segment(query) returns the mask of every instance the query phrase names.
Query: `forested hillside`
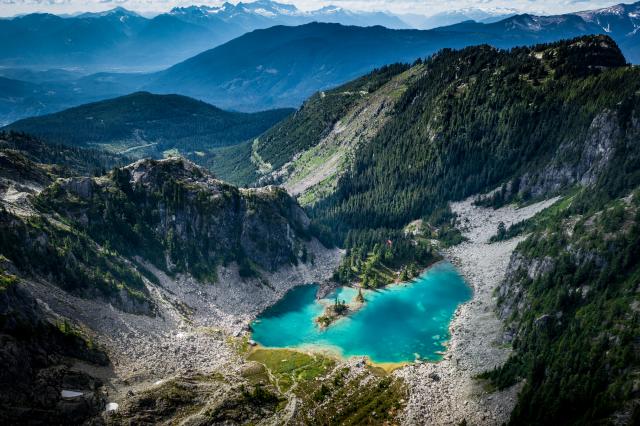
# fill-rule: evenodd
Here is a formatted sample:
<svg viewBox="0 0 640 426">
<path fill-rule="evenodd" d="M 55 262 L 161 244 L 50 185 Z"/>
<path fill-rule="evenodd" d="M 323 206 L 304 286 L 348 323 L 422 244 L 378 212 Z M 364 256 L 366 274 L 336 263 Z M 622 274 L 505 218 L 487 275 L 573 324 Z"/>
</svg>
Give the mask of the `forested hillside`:
<svg viewBox="0 0 640 426">
<path fill-rule="evenodd" d="M 347 152 L 352 150 L 356 140 L 363 137 L 363 133 L 373 133 L 384 121 L 384 117 L 380 117 L 380 113 L 392 104 L 387 98 L 397 98 L 404 86 L 401 84 L 395 85 L 390 96 L 378 97 L 381 88 L 410 67 L 403 64 L 395 64 L 377 69 L 362 77 L 346 84 L 330 90 L 318 92 L 306 101 L 301 108 L 256 138 L 233 147 L 213 150 L 207 161 L 206 165 L 223 178 L 237 184 L 249 184 L 257 182 L 261 185 L 268 184 L 287 184 L 312 170 L 314 165 L 332 162 L 332 156 L 339 157 L 339 162 L 345 159 Z M 353 110 L 360 111 L 368 108 L 374 110 L 368 120 L 360 120 L 358 128 L 340 135 L 342 128 L 351 128 L 348 117 L 358 115 Z M 329 173 L 333 176 L 338 170 Z M 323 176 L 323 180 L 330 176 Z"/>
<path fill-rule="evenodd" d="M 216 179 L 205 170 L 183 159 L 141 160 L 128 166 L 104 171 L 123 160 L 97 151 L 43 144 L 22 134 L 0 134 L 0 197 L 3 203 L 0 209 L 0 252 L 20 273 L 28 276 L 43 277 L 67 291 L 81 296 L 105 298 L 125 310 L 149 313 L 151 309 L 140 273 L 129 260 L 139 256 L 169 274 L 188 273 L 203 281 L 217 281 L 217 267 L 236 261 L 243 276 L 255 276 L 261 270 L 273 271 L 284 265 L 298 262 L 302 255 L 304 243 L 309 237 L 307 216 L 281 188 L 271 188 L 242 190 Z"/>
<path fill-rule="evenodd" d="M 485 374 L 488 386 L 501 388 L 526 380 L 510 423 L 514 424 L 594 424 L 616 418 L 623 424 L 636 424 L 639 418 L 637 380 L 640 368 L 637 334 L 640 326 L 638 311 L 638 188 L 640 184 L 640 70 L 627 65 L 617 45 L 604 35 L 505 51 L 482 45 L 457 51 L 445 50 L 413 67 L 420 67 L 419 78 L 409 81 L 384 126 L 366 143 L 359 144 L 351 156 L 350 165 L 338 180 L 334 192 L 309 207 L 314 227 L 326 240 L 346 248 L 348 253 L 335 278 L 377 285 L 368 272 L 377 265 L 394 265 L 425 261 L 429 255 L 415 235 L 434 234 L 445 244 L 459 241 L 452 226 L 461 226 L 447 207 L 448 202 L 499 188 L 489 196 L 477 199 L 478 204 L 497 206 L 513 202 L 523 204 L 560 194 L 564 201 L 529 221 L 498 232 L 494 241 L 533 232 L 517 249 L 500 290 L 499 314 L 506 322 L 505 344 L 512 344 L 515 351 L 505 366 Z M 261 158 L 292 158 L 285 147 L 278 147 L 279 140 L 288 140 L 276 128 L 267 133 L 271 141 Z M 287 122 L 306 127 L 305 108 L 320 103 L 315 97 Z M 341 120 L 328 107 L 325 133 Z M 301 149 L 308 149 L 315 139 L 297 140 Z M 415 225 L 406 226 L 420 218 L 423 226 L 416 232 Z M 321 136 L 321 130 L 307 133 Z M 295 128 L 282 133 L 295 134 Z"/>
<path fill-rule="evenodd" d="M 173 339 L 177 332 L 153 332 L 169 329 L 177 318 L 182 331 L 196 313 L 219 315 L 204 292 L 227 292 L 221 299 L 245 297 L 252 308 L 261 295 L 274 293 L 273 275 L 288 267 L 287 280 L 299 270 L 309 270 L 321 248 L 309 238 L 309 217 L 281 188 L 240 189 L 214 178 L 208 171 L 181 158 L 159 160 L 145 159 L 123 167 L 119 162 L 126 159 L 95 150 L 44 143 L 20 133 L 0 133 L 0 341 L 0 358 L 5 367 L 0 374 L 0 423 L 9 424 L 25 424 L 77 424 L 100 419 L 112 394 L 104 392 L 116 366 L 129 365 L 116 360 L 131 348 L 136 352 L 132 361 L 149 368 L 150 358 L 137 355 L 142 347 L 161 354 L 161 365 L 166 365 L 166 353 L 177 354 L 157 339 Z M 212 359 L 211 345 L 223 345 L 219 330 L 199 325 L 210 339 L 202 353 L 208 359 Z M 187 296 L 167 287 L 179 281 Z M 152 339 L 153 345 L 134 342 L 139 337 Z M 198 309 L 189 295 L 208 304 Z M 248 397 L 241 409 L 256 408 Z M 226 418 L 243 418 L 232 409 Z M 259 400 L 261 388 L 253 393 L 262 405 L 271 402 Z"/>
<path fill-rule="evenodd" d="M 499 290 L 499 314 L 506 324 L 505 341 L 513 345 L 514 353 L 505 365 L 483 375 L 493 385 L 500 389 L 525 380 L 523 389 L 511 418 L 511 424 L 598 424 L 613 419 L 619 424 L 635 425 L 640 419 L 640 401 L 637 388 L 640 365 L 639 349 L 640 321 L 638 286 L 640 270 L 640 194 L 637 189 L 629 197 L 614 198 L 608 189 L 598 188 L 596 196 L 587 190 L 571 198 L 562 208 L 542 214 L 544 225 L 532 226 L 533 233 L 517 247 L 511 261 L 508 273 Z M 632 161 L 637 171 L 639 158 L 636 153 Z M 633 136 L 637 144 L 638 130 L 636 126 Z"/>
<path fill-rule="evenodd" d="M 107 152 L 92 149 L 73 147 L 61 144 L 46 142 L 29 135 L 13 132 L 0 132 L 0 149 L 6 155 L 20 155 L 35 163 L 46 165 L 56 176 L 101 175 L 115 166 L 127 164 L 130 160 L 127 156 L 111 154 Z"/>
<path fill-rule="evenodd" d="M 540 168 L 551 160 L 559 147 L 568 145 L 583 146 L 593 120 L 605 110 L 626 109 L 628 101 L 633 100 L 640 85 L 637 69 L 625 66 L 625 59 L 612 41 L 603 35 L 547 45 L 503 51 L 486 46 L 469 48 L 459 51 L 444 50 L 425 62 L 422 77 L 407 89 L 397 104 L 392 118 L 371 142 L 357 149 L 352 169 L 340 179 L 337 192 L 313 207 L 312 214 L 318 224 L 330 233 L 337 243 L 343 243 L 347 233 L 360 229 L 383 228 L 399 229 L 414 219 L 427 218 L 452 199 L 458 199 L 493 187 L 511 178 Z M 569 185 L 574 177 L 568 175 L 563 185 Z M 522 187 L 523 197 L 528 196 Z"/>
<path fill-rule="evenodd" d="M 48 141 L 78 146 L 99 148 L 115 153 L 126 153 L 132 156 L 150 155 L 157 156 L 168 150 L 185 155 L 190 154 L 196 158 L 206 156 L 209 150 L 216 147 L 232 145 L 252 138 L 260 134 L 291 113 L 290 109 L 273 110 L 249 114 L 225 111 L 200 101 L 179 95 L 155 95 L 144 91 L 121 97 L 84 105 L 48 115 L 20 120 L 6 127 L 11 130 L 22 131 L 44 138 Z"/>
<path fill-rule="evenodd" d="M 349 109 L 365 95 L 374 92 L 396 75 L 408 69 L 407 65 L 397 64 L 378 69 L 360 78 L 331 90 L 317 93 L 307 100 L 298 111 L 260 136 L 254 150 L 260 157 L 274 169 L 277 169 L 292 159 L 294 155 L 307 149 L 319 143 L 321 139 L 329 133 L 336 122 L 345 116 Z"/>
<path fill-rule="evenodd" d="M 511 260 L 508 272 L 498 292 L 498 314 L 506 323 L 506 341 L 513 344 L 515 353 L 505 365 L 483 376 L 501 389 L 525 378 L 525 385 L 512 416 L 512 424 L 595 424 L 611 418 L 619 424 L 637 424 L 640 419 L 640 398 L 638 392 L 638 377 L 640 373 L 640 309 L 638 279 L 640 272 L 640 151 L 638 145 L 640 134 L 640 99 L 636 96 L 619 106 L 609 129 L 611 133 L 600 141 L 610 141 L 608 162 L 587 187 L 571 192 L 560 205 L 508 230 L 511 235 L 532 232 L 517 248 Z"/>
</svg>

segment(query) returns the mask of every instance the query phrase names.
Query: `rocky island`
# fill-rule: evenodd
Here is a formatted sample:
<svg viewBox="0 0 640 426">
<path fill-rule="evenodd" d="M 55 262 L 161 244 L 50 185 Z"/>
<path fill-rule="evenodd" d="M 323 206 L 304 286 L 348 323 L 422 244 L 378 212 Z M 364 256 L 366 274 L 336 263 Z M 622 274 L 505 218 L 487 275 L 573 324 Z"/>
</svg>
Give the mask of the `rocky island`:
<svg viewBox="0 0 640 426">
<path fill-rule="evenodd" d="M 347 303 L 336 295 L 333 303 L 326 305 L 322 314 L 315 319 L 315 320 L 321 328 L 327 328 L 335 321 L 342 317 L 349 315 L 359 309 L 365 303 L 365 299 L 362 293 L 362 289 L 358 287 L 358 293 L 354 300 Z"/>
</svg>

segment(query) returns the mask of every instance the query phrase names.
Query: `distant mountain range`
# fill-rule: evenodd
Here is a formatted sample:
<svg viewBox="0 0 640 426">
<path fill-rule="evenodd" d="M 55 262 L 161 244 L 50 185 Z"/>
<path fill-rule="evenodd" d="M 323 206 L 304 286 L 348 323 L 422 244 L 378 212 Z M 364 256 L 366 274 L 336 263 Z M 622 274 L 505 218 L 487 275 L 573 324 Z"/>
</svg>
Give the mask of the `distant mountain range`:
<svg viewBox="0 0 640 426">
<path fill-rule="evenodd" d="M 189 96 L 226 109 L 252 111 L 283 107 L 296 107 L 314 92 L 334 87 L 382 65 L 424 58 L 444 48 L 462 48 L 470 45 L 487 44 L 501 48 L 550 42 L 590 34 L 607 34 L 615 40 L 630 63 L 640 63 L 640 2 L 630 5 L 619 5 L 597 10 L 554 16 L 517 15 L 492 23 L 464 22 L 431 30 L 390 29 L 380 26 L 364 27 L 325 23 L 312 23 L 296 26 L 275 26 L 250 32 L 161 71 L 146 74 L 106 72 L 80 77 L 76 73 L 62 70 L 35 71 L 28 67 L 0 68 L 0 124 L 5 124 L 23 117 L 53 112 L 80 104 L 123 95 L 142 90 L 157 93 L 175 93 Z M 44 67 L 47 57 L 85 63 L 89 67 L 115 60 L 128 65 L 148 66 L 161 56 L 167 61 L 166 51 L 179 58 L 189 51 L 201 51 L 204 45 L 198 45 L 198 38 L 189 32 L 177 37 L 168 21 L 188 29 L 196 22 L 216 20 L 244 31 L 252 26 L 267 26 L 286 16 L 290 23 L 323 15 L 327 20 L 341 16 L 366 20 L 361 22 L 374 23 L 388 15 L 372 14 L 370 18 L 335 8 L 320 9 L 317 13 L 301 12 L 290 6 L 261 0 L 252 4 L 224 5 L 218 8 L 194 7 L 178 9 L 150 20 L 121 9 L 99 14 L 86 14 L 71 18 L 61 18 L 50 15 L 30 15 L 0 22 L 0 36 L 9 41 L 0 53 L 0 64 L 8 64 L 8 57 L 37 61 Z M 39 30 L 25 33 L 6 31 L 10 26 L 28 20 L 52 22 L 51 27 L 66 22 L 88 22 L 60 27 L 65 35 L 72 28 L 84 28 L 87 36 L 68 39 L 79 43 L 58 43 L 60 33 L 47 33 L 50 26 L 35 24 L 30 28 Z M 165 35 L 149 32 L 154 22 L 165 19 L 167 24 L 158 25 Z M 105 22 L 115 25 L 121 30 L 120 36 L 114 36 Z M 95 27 L 102 28 L 99 42 L 91 37 L 97 18 Z M 134 31 L 142 21 L 146 31 Z M 185 50 L 181 47 L 184 39 L 191 45 Z M 126 54 L 111 54 L 118 49 L 125 49 Z M 74 54 L 63 51 L 73 46 Z M 41 43 L 42 36 L 51 42 Z M 124 42 L 113 43 L 114 37 Z"/>
<path fill-rule="evenodd" d="M 453 31 L 471 34 L 480 33 L 497 36 L 511 44 L 530 44 L 558 39 L 569 38 L 579 35 L 594 34 L 606 34 L 613 38 L 620 47 L 628 61 L 632 63 L 640 63 L 640 1 L 633 4 L 622 4 L 600 9 L 553 16 L 539 16 L 527 14 L 516 15 L 500 21 L 486 24 L 469 21 L 438 29 L 440 31 Z"/>
<path fill-rule="evenodd" d="M 0 19 L 0 37 L 3 41 L 0 57 L 2 66 L 52 68 L 73 67 L 92 72 L 99 70 L 146 71 L 166 67 L 253 30 L 278 25 L 299 25 L 315 21 L 364 26 L 371 25 L 380 25 L 392 28 L 408 28 L 407 24 L 397 17 L 384 13 L 353 12 L 337 7 L 327 7 L 311 12 L 300 11 L 294 6 L 266 0 L 261 0 L 251 3 L 224 3 L 221 7 L 195 6 L 175 8 L 168 12 L 149 19 L 120 7 L 102 13 L 86 13 L 74 16 L 60 16 L 38 13 L 7 19 Z"/>
<path fill-rule="evenodd" d="M 377 67 L 394 62 L 410 62 L 433 53 L 445 46 L 458 47 L 491 41 L 490 37 L 474 34 L 472 43 L 466 34 L 415 30 L 392 30 L 380 26 L 372 27 L 343 26 L 339 24 L 313 23 L 294 27 L 279 26 L 246 34 L 223 45 L 197 55 L 164 71 L 150 75 L 143 89 L 159 93 L 179 93 L 201 99 L 227 109 L 252 110 L 297 105 L 314 92 L 332 87 L 366 73 Z"/>
<path fill-rule="evenodd" d="M 302 11 L 291 5 L 268 0 L 260 0 L 250 3 L 225 3 L 220 6 L 198 6 L 178 7 L 150 19 L 120 7 L 103 12 L 65 16 L 37 13 L 0 20 L 0 39 L 4 40 L 0 55 L 0 67 L 73 68 L 89 73 L 99 71 L 150 71 L 164 68 L 257 29 L 263 29 L 278 25 L 296 26 L 313 22 L 334 23 L 359 26 L 382 26 L 393 29 L 428 29 L 464 23 L 461 28 L 447 28 L 446 31 L 493 33 L 507 31 L 517 38 L 522 36 L 513 32 L 548 31 L 550 25 L 566 36 L 604 32 L 613 36 L 624 49 L 622 38 L 635 36 L 639 22 L 638 3 L 631 5 L 620 5 L 598 10 L 545 17 L 518 15 L 516 9 L 487 9 L 470 8 L 443 12 L 430 16 L 416 14 L 394 15 L 389 13 L 353 11 L 334 6 L 328 6 L 312 11 Z M 517 23 L 527 19 L 535 21 L 533 25 Z M 533 43 L 538 40 L 522 40 Z"/>
<path fill-rule="evenodd" d="M 548 17 L 518 15 L 490 24 L 467 22 L 427 31 L 409 30 L 393 30 L 381 27 L 349 27 L 336 24 L 313 23 L 295 27 L 275 27 L 246 34 L 223 45 L 200 54 L 159 73 L 149 75 L 141 89 L 162 93 L 180 93 L 206 101 L 227 109 L 256 110 L 277 107 L 296 106 L 317 90 L 327 89 L 364 74 L 377 67 L 395 62 L 413 62 L 416 58 L 428 56 L 443 48 L 460 48 L 484 43 L 503 48 L 549 42 L 590 34 L 606 33 L 616 40 L 629 62 L 640 62 L 640 36 L 634 29 L 640 22 L 640 3 L 631 6 L 623 5 L 595 11 Z"/>
<path fill-rule="evenodd" d="M 463 9 L 453 10 L 437 13 L 433 15 L 427 16 L 419 14 L 408 14 L 398 15 L 401 19 L 415 29 L 429 29 L 452 25 L 467 21 L 474 21 L 482 23 L 492 23 L 518 14 L 518 10 L 502 8 L 485 10 L 477 8 L 465 8 Z"/>
</svg>

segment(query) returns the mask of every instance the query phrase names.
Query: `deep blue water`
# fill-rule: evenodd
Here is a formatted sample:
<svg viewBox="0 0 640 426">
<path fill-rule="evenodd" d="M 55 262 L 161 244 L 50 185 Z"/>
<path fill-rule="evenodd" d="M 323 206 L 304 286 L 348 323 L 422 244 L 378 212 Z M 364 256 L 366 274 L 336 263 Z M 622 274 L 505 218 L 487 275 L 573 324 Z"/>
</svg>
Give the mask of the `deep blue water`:
<svg viewBox="0 0 640 426">
<path fill-rule="evenodd" d="M 313 322 L 323 311 L 326 303 L 333 303 L 336 293 L 341 300 L 349 302 L 357 295 L 356 289 L 345 287 L 319 301 L 315 299 L 317 286 L 311 285 L 296 287 L 286 294 L 284 298 L 262 313 L 252 325 L 254 340 L 265 347 L 288 348 L 311 348 L 334 351 L 343 356 L 368 356 L 374 363 L 414 361 L 417 355 L 425 360 L 439 360 L 449 338 L 448 327 L 457 306 L 471 298 L 471 291 L 454 267 L 450 263 L 443 262 L 429 269 L 412 283 L 392 286 L 384 290 L 363 292 L 367 303 L 362 308 L 346 318 L 341 318 L 323 331 Z"/>
</svg>

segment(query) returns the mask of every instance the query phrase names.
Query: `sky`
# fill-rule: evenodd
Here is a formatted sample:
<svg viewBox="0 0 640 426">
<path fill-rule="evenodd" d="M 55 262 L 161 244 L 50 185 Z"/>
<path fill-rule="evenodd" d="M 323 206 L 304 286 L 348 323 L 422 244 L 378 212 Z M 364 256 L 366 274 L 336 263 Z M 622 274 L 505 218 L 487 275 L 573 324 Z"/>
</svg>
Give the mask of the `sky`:
<svg viewBox="0 0 640 426">
<path fill-rule="evenodd" d="M 470 8 L 476 8 L 494 10 L 506 9 L 539 14 L 555 14 L 604 7 L 619 3 L 621 1 L 591 0 L 451 0 L 445 1 L 435 0 L 311 0 L 279 0 L 279 2 L 294 4 L 302 10 L 312 10 L 329 5 L 334 5 L 353 10 L 378 11 L 387 11 L 398 14 L 409 13 L 421 14 L 429 16 L 443 11 Z M 183 6 L 195 4 L 219 5 L 223 2 L 219 0 L 0 0 L 0 16 L 12 16 L 20 14 L 35 12 L 46 12 L 58 14 L 63 14 L 90 11 L 102 11 L 119 6 L 148 15 L 167 11 L 176 6 Z M 231 4 L 238 1 L 231 0 Z"/>
</svg>

